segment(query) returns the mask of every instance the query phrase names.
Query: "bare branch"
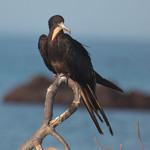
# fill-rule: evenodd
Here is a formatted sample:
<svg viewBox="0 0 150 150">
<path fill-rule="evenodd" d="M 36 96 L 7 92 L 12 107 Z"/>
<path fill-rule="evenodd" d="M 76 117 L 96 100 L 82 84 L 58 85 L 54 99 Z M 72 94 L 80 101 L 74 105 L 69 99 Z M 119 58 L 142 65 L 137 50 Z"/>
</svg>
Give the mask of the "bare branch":
<svg viewBox="0 0 150 150">
<path fill-rule="evenodd" d="M 104 146 L 100 145 L 95 135 L 95 141 L 97 142 L 97 146 L 98 145 L 102 148 L 107 150 L 111 150 L 113 149 L 102 147 Z"/>
<path fill-rule="evenodd" d="M 55 137 L 63 146 L 65 150 L 70 150 L 69 146 L 68 145 L 64 139 L 55 131 L 55 127 L 59 125 L 76 111 L 80 103 L 81 93 L 80 94 L 80 89 L 77 83 L 70 79 L 68 79 L 68 85 L 72 88 L 74 95 L 74 99 L 69 109 L 67 110 L 62 114 L 58 117 L 53 120 L 52 121 L 53 111 L 53 104 L 55 96 L 60 85 L 67 82 L 67 78 L 62 74 L 59 75 L 58 74 L 55 81 L 47 90 L 45 103 L 44 120 L 44 121 L 41 126 L 32 137 L 25 141 L 25 143 L 17 150 L 30 150 L 34 148 L 36 148 L 36 150 L 43 150 L 41 145 L 43 140 L 47 135 L 51 135 Z M 48 149 L 44 149 L 47 150 L 57 149 L 50 147 L 49 147 Z"/>
<path fill-rule="evenodd" d="M 49 147 L 49 148 L 43 150 L 59 150 L 53 147 Z"/>
<path fill-rule="evenodd" d="M 67 110 L 62 114 L 58 117 L 57 117 L 53 120 L 50 121 L 50 125 L 54 127 L 58 126 L 60 124 L 70 116 L 76 111 L 80 103 L 81 94 L 80 92 L 80 88 L 79 88 L 77 83 L 76 83 L 71 79 L 69 77 L 68 81 L 68 85 L 72 88 L 74 94 L 74 98 L 73 102 L 68 110 Z"/>
<path fill-rule="evenodd" d="M 139 122 L 137 120 L 137 126 L 138 136 L 141 146 L 142 150 L 144 150 L 143 146 L 140 135 L 139 126 Z"/>
<path fill-rule="evenodd" d="M 36 148 L 36 150 L 43 150 L 41 145 L 38 145 L 34 148 Z"/>
<path fill-rule="evenodd" d="M 54 83 L 50 85 L 50 86 L 47 90 L 45 104 L 44 119 L 44 120 L 49 119 L 51 120 L 53 115 L 53 104 L 55 96 L 60 85 L 67 82 L 67 78 L 62 74 L 58 75 L 57 75 L 55 80 Z"/>
<path fill-rule="evenodd" d="M 122 144 L 120 144 L 120 150 L 122 150 Z"/>
</svg>

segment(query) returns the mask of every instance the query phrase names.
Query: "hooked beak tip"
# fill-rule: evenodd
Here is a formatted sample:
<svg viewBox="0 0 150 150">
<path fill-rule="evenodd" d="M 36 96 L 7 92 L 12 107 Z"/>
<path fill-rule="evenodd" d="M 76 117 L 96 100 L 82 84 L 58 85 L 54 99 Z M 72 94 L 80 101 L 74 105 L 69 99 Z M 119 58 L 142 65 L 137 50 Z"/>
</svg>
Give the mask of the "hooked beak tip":
<svg viewBox="0 0 150 150">
<path fill-rule="evenodd" d="M 65 30 L 71 35 L 71 30 L 66 27 L 62 28 Z"/>
<path fill-rule="evenodd" d="M 68 31 L 71 36 L 71 30 Z"/>
<path fill-rule="evenodd" d="M 71 30 L 66 27 L 63 22 L 59 24 L 60 27 L 68 32 L 69 32 L 70 36 L 71 34 Z"/>
</svg>

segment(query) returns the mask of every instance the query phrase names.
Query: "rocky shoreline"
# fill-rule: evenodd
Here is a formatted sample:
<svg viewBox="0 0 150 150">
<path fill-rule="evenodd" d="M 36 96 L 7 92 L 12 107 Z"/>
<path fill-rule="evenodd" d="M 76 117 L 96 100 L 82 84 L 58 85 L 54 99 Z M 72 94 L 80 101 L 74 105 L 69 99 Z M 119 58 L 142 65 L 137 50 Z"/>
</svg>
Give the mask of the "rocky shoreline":
<svg viewBox="0 0 150 150">
<path fill-rule="evenodd" d="M 150 107 L 150 96 L 148 95 L 143 94 L 136 91 L 130 91 L 132 92 L 122 94 L 113 90 L 112 89 L 101 86 L 97 86 L 96 90 L 97 96 L 101 103 L 103 107 L 114 108 L 132 108 L 149 109 Z M 11 91 L 7 93 L 4 97 L 4 102 L 17 103 L 44 103 L 46 91 L 49 86 L 53 81 L 53 80 L 46 78 L 48 77 L 40 76 L 35 76 L 24 84 L 22 84 L 18 86 Z M 73 99 L 73 94 L 71 89 L 66 85 L 62 85 L 58 91 L 58 92 L 55 98 L 55 103 L 64 105 L 67 104 L 71 104 L 71 103 Z M 80 104 L 83 105 L 83 103 Z"/>
</svg>

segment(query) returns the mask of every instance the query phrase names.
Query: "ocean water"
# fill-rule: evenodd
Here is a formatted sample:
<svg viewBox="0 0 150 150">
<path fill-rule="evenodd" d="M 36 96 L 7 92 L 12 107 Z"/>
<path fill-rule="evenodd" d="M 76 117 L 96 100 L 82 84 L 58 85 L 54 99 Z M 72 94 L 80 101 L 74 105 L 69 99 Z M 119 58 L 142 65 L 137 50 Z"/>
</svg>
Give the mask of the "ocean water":
<svg viewBox="0 0 150 150">
<path fill-rule="evenodd" d="M 145 150 L 150 148 L 150 111 L 140 110 L 118 110 L 104 109 L 108 117 L 114 132 L 114 136 L 111 136 L 106 125 L 101 123 L 100 125 L 104 132 L 104 135 L 99 135 L 99 134 L 86 109 L 79 108 L 72 116 L 56 128 L 56 130 L 67 142 L 72 150 L 96 150 L 101 149 L 95 141 L 94 136 L 96 136 L 100 144 L 105 147 L 110 148 L 114 150 L 120 149 L 120 144 L 123 144 L 123 149 L 131 150 L 135 149 L 137 150 L 141 150 L 140 143 L 138 138 L 137 129 L 137 119 L 139 122 L 141 137 Z M 0 104 L 0 116 L 1 120 L 0 127 L 0 139 L 1 143 L 0 145 L 0 149 L 4 150 L 15 149 L 19 148 L 25 141 L 27 139 L 32 136 L 41 125 L 43 120 L 43 116 L 44 106 L 40 105 L 22 105 L 4 104 Z M 59 142 L 51 136 L 47 136 L 43 142 L 43 147 L 46 148 L 50 146 L 57 147 L 55 148 L 64 149 Z M 54 117 L 56 117 L 60 114 L 65 111 L 67 107 L 55 106 L 54 109 Z"/>
<path fill-rule="evenodd" d="M 16 149 L 39 128 L 43 120 L 44 105 L 35 105 L 7 104 L 3 103 L 3 98 L 6 93 L 21 83 L 25 83 L 29 78 L 35 75 L 40 74 L 53 77 L 52 75 L 45 66 L 38 51 L 37 42 L 38 44 L 38 37 L 28 37 L 20 36 L 10 37 L 6 36 L 4 37 L 0 36 L 0 110 L 0 142 L 1 140 L 0 149 Z M 105 134 L 103 136 L 98 134 L 97 130 L 95 127 L 86 110 L 79 108 L 76 113 L 58 127 L 56 129 L 64 138 L 68 143 L 72 150 L 81 149 L 83 150 L 100 149 L 93 138 L 96 134 L 99 143 L 105 147 L 116 149 L 120 149 L 120 144 L 123 143 L 123 149 L 141 149 L 140 146 L 137 134 L 136 124 L 137 120 L 139 121 L 142 140 L 145 149 L 149 149 L 150 145 L 150 110 L 125 110 L 105 109 L 107 115 L 114 131 L 114 135 L 113 137 L 109 134 L 108 129 L 105 124 L 101 124 Z M 150 90 L 150 66 L 149 68 L 150 60 L 149 58 L 150 54 L 150 43 L 146 42 L 116 41 L 110 41 L 99 39 L 91 39 L 81 38 L 80 42 L 88 46 L 87 49 L 91 55 L 93 65 L 96 71 L 102 75 L 102 76 L 111 80 L 118 84 L 126 92 L 132 90 L 136 90 L 144 93 L 149 94 Z M 44 147 L 53 146 L 62 149 L 61 145 L 52 137 L 48 136 L 43 142 Z M 57 116 L 64 111 L 67 107 L 55 106 L 54 111 L 55 111 L 54 116 Z"/>
<path fill-rule="evenodd" d="M 86 49 L 88 50 L 91 55 L 91 57 L 94 69 L 101 75 L 106 78 L 116 83 L 127 92 L 127 91 L 132 90 L 137 90 L 143 92 L 150 93 L 150 66 L 149 68 L 150 60 L 149 58 L 150 54 L 150 43 L 146 42 L 119 41 L 115 40 L 115 41 L 107 40 L 109 41 L 98 39 L 89 39 L 83 38 L 78 40 L 83 44 L 87 45 Z M 52 73 L 48 71 L 48 70 L 45 66 L 41 57 L 38 50 L 38 36 L 34 37 L 26 37 L 21 36 L 9 37 L 5 36 L 5 37 L 0 36 L 0 69 L 1 67 L 0 81 L 1 83 L 0 88 L 4 90 L 14 86 L 29 79 L 32 76 L 39 74 L 43 74 L 47 76 L 51 76 L 52 78 Z"/>
</svg>

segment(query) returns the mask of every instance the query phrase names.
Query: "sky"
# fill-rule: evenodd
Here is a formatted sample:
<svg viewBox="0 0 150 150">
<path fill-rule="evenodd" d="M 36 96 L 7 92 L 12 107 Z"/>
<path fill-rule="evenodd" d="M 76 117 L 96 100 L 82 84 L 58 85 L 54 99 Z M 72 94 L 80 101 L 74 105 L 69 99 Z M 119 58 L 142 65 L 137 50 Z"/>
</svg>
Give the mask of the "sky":
<svg viewBox="0 0 150 150">
<path fill-rule="evenodd" d="M 67 0 L 34 0 L 25 0 L 27 1 L 19 0 L 0 0 L 0 35 L 12 34 L 12 35 L 16 34 L 33 35 L 35 36 L 48 33 L 48 19 L 52 16 L 56 14 L 62 15 L 65 20 L 65 25 L 71 30 L 73 35 L 78 36 L 91 36 L 109 38 L 109 37 L 114 38 L 118 38 L 145 39 L 150 40 L 150 0 L 89 0 L 73 0 L 75 1 Z"/>
</svg>

